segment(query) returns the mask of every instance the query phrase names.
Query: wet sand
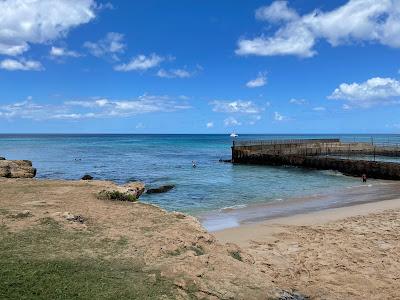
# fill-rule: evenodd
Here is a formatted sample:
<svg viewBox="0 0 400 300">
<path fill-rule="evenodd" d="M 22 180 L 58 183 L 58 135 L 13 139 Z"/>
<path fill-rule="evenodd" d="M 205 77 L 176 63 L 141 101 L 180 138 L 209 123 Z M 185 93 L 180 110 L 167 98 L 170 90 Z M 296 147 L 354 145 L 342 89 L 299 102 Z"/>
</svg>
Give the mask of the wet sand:
<svg viewBox="0 0 400 300">
<path fill-rule="evenodd" d="M 237 206 L 207 213 L 197 216 L 206 229 L 213 232 L 249 224 L 255 224 L 264 222 L 264 221 L 321 211 L 333 208 L 349 207 L 361 204 L 379 202 L 387 200 L 400 198 L 400 183 L 395 181 L 372 181 L 367 184 L 361 184 L 357 186 L 350 187 L 325 194 L 318 194 L 309 196 L 286 199 L 264 203 L 254 204 L 246 206 Z"/>
<path fill-rule="evenodd" d="M 214 232 L 214 234 L 220 242 L 230 242 L 238 244 L 254 258 L 255 265 L 268 275 L 274 278 L 273 282 L 286 289 L 299 291 L 313 299 L 400 299 L 400 198 L 367 203 L 272 219 L 253 224 L 246 224 L 236 227 Z"/>
</svg>

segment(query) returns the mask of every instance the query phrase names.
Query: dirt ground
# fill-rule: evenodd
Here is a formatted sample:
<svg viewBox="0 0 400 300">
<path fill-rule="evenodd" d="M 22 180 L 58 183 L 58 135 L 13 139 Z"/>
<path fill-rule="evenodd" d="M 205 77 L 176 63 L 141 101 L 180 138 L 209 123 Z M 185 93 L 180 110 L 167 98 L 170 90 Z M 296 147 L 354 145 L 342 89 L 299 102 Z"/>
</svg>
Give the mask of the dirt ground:
<svg viewBox="0 0 400 300">
<path fill-rule="evenodd" d="M 134 259 L 141 263 L 143 272 L 147 274 L 153 271 L 173 282 L 176 299 L 278 299 L 284 293 L 272 282 L 272 278 L 257 267 L 252 257 L 234 245 L 222 245 L 210 234 L 206 232 L 194 218 L 178 213 L 169 213 L 155 206 L 140 203 L 100 200 L 95 195 L 104 188 L 112 189 L 116 187 L 113 183 L 101 181 L 49 181 L 29 179 L 0 179 L 0 224 L 12 234 L 34 228 L 45 220 L 53 220 L 62 226 L 63 230 L 74 232 L 91 232 L 90 239 L 120 241 L 127 245 L 120 251 L 109 255 L 100 248 L 90 248 L 91 241 L 82 241 L 82 247 L 65 247 L 42 255 L 37 253 L 38 259 L 43 261 L 63 257 L 75 259 L 99 257 L 104 260 L 111 259 Z"/>
</svg>

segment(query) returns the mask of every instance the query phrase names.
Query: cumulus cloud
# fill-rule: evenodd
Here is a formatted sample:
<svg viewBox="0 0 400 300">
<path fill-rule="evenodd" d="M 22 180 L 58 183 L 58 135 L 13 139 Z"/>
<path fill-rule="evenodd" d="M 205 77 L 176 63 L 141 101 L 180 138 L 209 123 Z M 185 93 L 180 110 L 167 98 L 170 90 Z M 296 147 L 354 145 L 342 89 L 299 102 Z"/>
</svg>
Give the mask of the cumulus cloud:
<svg viewBox="0 0 400 300">
<path fill-rule="evenodd" d="M 215 112 L 230 113 L 253 114 L 257 114 L 264 110 L 264 108 L 257 105 L 251 101 L 235 100 L 237 101 L 227 101 L 215 100 L 209 103 L 213 106 L 213 111 Z"/>
<path fill-rule="evenodd" d="M 296 11 L 295 10 L 288 7 L 288 2 L 286 1 L 275 1 L 269 6 L 265 6 L 260 8 L 256 10 L 256 18 L 259 20 L 273 22 L 290 21 L 298 19 L 299 17 Z"/>
<path fill-rule="evenodd" d="M 100 57 L 109 56 L 115 60 L 119 60 L 117 55 L 123 53 L 125 50 L 126 46 L 123 40 L 124 39 L 124 35 L 120 33 L 114 32 L 110 32 L 102 39 L 101 39 L 96 42 L 91 42 L 89 41 L 85 42 L 83 46 L 88 49 L 88 50 L 93 56 Z"/>
<path fill-rule="evenodd" d="M 341 83 L 328 98 L 331 99 L 339 99 L 348 101 L 351 106 L 355 106 L 367 108 L 375 105 L 384 104 L 391 104 L 400 103 L 400 81 L 392 78 L 387 78 L 375 77 L 361 83 Z"/>
<path fill-rule="evenodd" d="M 32 60 L 28 60 L 20 59 L 22 60 L 8 59 L 4 59 L 4 60 L 0 62 L 0 69 L 3 69 L 9 71 L 40 71 L 44 69 L 41 63 L 37 61 Z"/>
<path fill-rule="evenodd" d="M 396 0 L 350 0 L 346 4 L 327 12 L 317 10 L 301 16 L 294 10 L 288 7 L 288 1 L 275 1 L 269 6 L 259 8 L 256 12 L 256 18 L 278 26 L 274 34 L 270 35 L 266 34 L 250 39 L 243 38 L 238 41 L 237 55 L 258 55 L 262 56 L 283 55 L 295 55 L 301 57 L 313 57 L 316 53 L 314 47 L 318 40 L 325 40 L 333 46 L 358 42 L 372 42 L 400 49 L 400 2 Z"/>
<path fill-rule="evenodd" d="M 233 126 L 239 126 L 243 124 L 235 118 L 233 117 L 229 117 L 224 120 L 224 126 L 228 127 Z"/>
<path fill-rule="evenodd" d="M 154 54 L 148 55 L 150 56 L 143 55 L 139 55 L 135 57 L 129 62 L 125 64 L 121 64 L 114 67 L 115 71 L 144 71 L 151 68 L 157 67 L 161 62 L 165 60 L 165 58 L 164 58 L 153 53 Z"/>
<path fill-rule="evenodd" d="M 65 48 L 61 47 L 56 47 L 52 46 L 50 50 L 50 55 L 53 57 L 78 57 L 81 55 L 75 51 L 69 50 Z"/>
<path fill-rule="evenodd" d="M 322 111 L 326 111 L 326 108 L 321 106 L 316 106 L 318 107 L 313 107 L 312 109 L 313 111 L 317 111 L 321 112 Z"/>
<path fill-rule="evenodd" d="M 214 123 L 212 122 L 208 122 L 207 124 L 206 122 L 206 127 L 209 128 L 213 128 L 214 127 Z"/>
<path fill-rule="evenodd" d="M 43 44 L 66 36 L 69 30 L 77 26 L 90 22 L 95 16 L 97 6 L 95 0 L 60 0 L 56 1 L 52 0 L 4 0 L 0 2 L 0 10 L 1 14 L 0 23 L 0 54 L 13 56 L 20 55 L 28 50 L 31 44 Z"/>
<path fill-rule="evenodd" d="M 265 72 L 260 72 L 256 78 L 251 80 L 246 83 L 246 86 L 249 88 L 254 88 L 261 87 L 267 84 L 267 77 Z"/>
<path fill-rule="evenodd" d="M 163 112 L 172 112 L 191 108 L 187 102 L 164 95 L 165 96 L 148 95 L 146 94 L 131 100 L 114 100 L 106 98 L 74 101 L 67 101 L 60 105 L 38 104 L 30 100 L 7 105 L 0 106 L 0 117 L 7 118 L 23 118 L 39 120 L 58 119 L 78 119 L 97 118 L 120 117 L 128 117 L 140 114 Z"/>
</svg>

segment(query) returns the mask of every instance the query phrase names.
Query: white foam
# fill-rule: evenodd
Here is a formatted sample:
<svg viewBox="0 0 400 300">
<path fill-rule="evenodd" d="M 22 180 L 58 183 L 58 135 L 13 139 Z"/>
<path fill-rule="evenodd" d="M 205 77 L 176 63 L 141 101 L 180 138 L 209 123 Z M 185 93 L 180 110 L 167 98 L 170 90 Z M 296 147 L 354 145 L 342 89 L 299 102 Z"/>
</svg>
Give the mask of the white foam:
<svg viewBox="0 0 400 300">
<path fill-rule="evenodd" d="M 247 205 L 245 204 L 239 204 L 237 205 L 229 206 L 221 208 L 220 210 L 221 212 L 229 210 L 232 210 L 239 209 L 247 207 Z"/>
<path fill-rule="evenodd" d="M 202 221 L 202 225 L 209 231 L 216 231 L 239 226 L 239 223 L 237 219 L 233 217 L 225 217 L 223 218 L 209 219 Z"/>
</svg>

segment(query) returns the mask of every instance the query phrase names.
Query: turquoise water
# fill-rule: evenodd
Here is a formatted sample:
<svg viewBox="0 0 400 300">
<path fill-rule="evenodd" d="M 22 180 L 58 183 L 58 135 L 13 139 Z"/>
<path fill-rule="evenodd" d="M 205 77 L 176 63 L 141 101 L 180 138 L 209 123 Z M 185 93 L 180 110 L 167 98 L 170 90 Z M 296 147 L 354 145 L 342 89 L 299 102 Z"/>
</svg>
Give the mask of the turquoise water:
<svg viewBox="0 0 400 300">
<path fill-rule="evenodd" d="M 78 179 L 88 173 L 98 179 L 106 179 L 121 183 L 137 180 L 144 181 L 147 186 L 156 186 L 164 184 L 176 184 L 176 189 L 164 194 L 144 195 L 140 200 L 155 204 L 167 209 L 196 214 L 228 207 L 243 207 L 250 204 L 284 201 L 290 198 L 325 193 L 359 184 L 359 179 L 345 176 L 335 172 L 306 170 L 288 167 L 248 166 L 218 162 L 220 158 L 230 159 L 232 139 L 227 135 L 0 135 L 0 156 L 4 156 L 8 159 L 30 159 L 38 170 L 37 177 L 49 179 Z M 272 135 L 241 135 L 239 139 L 245 139 L 329 138 L 338 137 L 333 135 L 286 135 L 282 136 Z M 393 136 L 374 136 L 376 140 L 393 138 Z M 346 135 L 343 139 L 354 140 L 360 136 Z M 197 168 L 192 168 L 191 160 L 196 160 Z"/>
</svg>

